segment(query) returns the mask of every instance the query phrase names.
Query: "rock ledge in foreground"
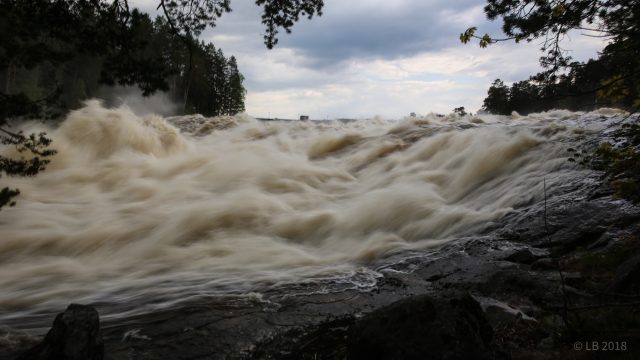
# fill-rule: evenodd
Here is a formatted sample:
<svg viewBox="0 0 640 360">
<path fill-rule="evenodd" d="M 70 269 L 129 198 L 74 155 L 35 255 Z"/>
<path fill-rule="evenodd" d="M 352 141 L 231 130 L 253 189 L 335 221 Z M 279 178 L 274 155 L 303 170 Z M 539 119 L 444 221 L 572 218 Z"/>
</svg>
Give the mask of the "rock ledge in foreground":
<svg viewBox="0 0 640 360">
<path fill-rule="evenodd" d="M 459 294 L 445 297 L 441 293 L 437 297 L 426 295 L 415 296 L 395 303 L 372 312 L 361 319 L 349 330 L 348 359 L 481 359 L 490 358 L 492 331 L 477 301 L 467 294 Z"/>
</svg>

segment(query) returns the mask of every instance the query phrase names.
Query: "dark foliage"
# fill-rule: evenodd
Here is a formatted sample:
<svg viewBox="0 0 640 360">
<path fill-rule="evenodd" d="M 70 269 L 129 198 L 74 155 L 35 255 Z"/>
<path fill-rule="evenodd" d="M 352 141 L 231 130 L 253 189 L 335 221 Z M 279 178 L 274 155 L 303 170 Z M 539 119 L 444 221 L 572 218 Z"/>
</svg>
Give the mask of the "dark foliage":
<svg viewBox="0 0 640 360">
<path fill-rule="evenodd" d="M 269 49 L 276 45 L 278 41 L 277 37 L 280 27 L 290 34 L 293 24 L 299 20 L 300 16 L 306 17 L 310 19 L 316 14 L 321 17 L 324 0 L 255 0 L 256 5 L 263 7 L 262 22 L 266 27 L 266 33 L 264 37 L 265 44 Z"/>
<path fill-rule="evenodd" d="M 459 116 L 464 116 L 468 114 L 465 109 L 465 107 L 458 107 L 453 109 L 453 113 L 457 114 Z"/>
<path fill-rule="evenodd" d="M 8 119 L 37 118 L 43 119 L 59 116 L 70 108 L 77 107 L 82 100 L 94 96 L 100 84 L 129 86 L 137 85 L 146 96 L 159 90 L 169 91 L 173 99 L 183 102 L 185 111 L 202 113 L 206 115 L 233 114 L 244 110 L 245 91 L 235 58 L 225 58 L 221 50 L 210 44 L 199 43 L 195 37 L 208 26 L 215 26 L 216 21 L 223 13 L 231 11 L 230 0 L 158 0 L 158 9 L 162 8 L 165 18 L 152 22 L 147 15 L 129 7 L 128 0 L 0 0 L 0 53 L 0 140 L 4 146 L 14 146 L 19 154 L 30 152 L 29 157 L 12 158 L 0 157 L 0 174 L 20 176 L 32 176 L 44 169 L 54 151 L 47 148 L 51 141 L 43 134 L 26 135 L 8 131 L 5 126 Z M 265 44 L 270 48 L 276 44 L 279 28 L 289 33 L 293 24 L 302 16 L 311 17 L 322 14 L 323 0 L 257 0 L 256 5 L 264 7 L 262 22 L 266 25 Z M 0 208 L 9 203 L 20 191 L 6 188 L 0 190 Z"/>
<path fill-rule="evenodd" d="M 476 28 L 470 28 L 459 36 L 462 42 L 478 39 L 482 47 L 504 40 L 527 41 L 543 38 L 541 64 L 545 70 L 531 78 L 528 84 L 521 82 L 508 102 L 509 109 L 525 112 L 560 107 L 572 109 L 586 109 L 604 105 L 611 105 L 634 109 L 640 108 L 640 26 L 640 2 L 624 0 L 568 0 L 546 1 L 522 0 L 489 0 L 484 10 L 490 20 L 501 18 L 503 22 L 503 30 L 508 38 L 496 39 L 489 35 L 475 36 Z M 573 62 L 561 43 L 568 32 L 574 28 L 593 36 L 608 39 L 609 43 L 598 58 L 585 63 Z M 522 95 L 530 99 L 536 104 L 530 109 L 523 108 Z M 500 108 L 498 113 L 505 113 Z"/>
<path fill-rule="evenodd" d="M 221 49 L 216 49 L 213 44 L 200 43 L 195 46 L 192 61 L 192 75 L 189 82 L 187 78 L 177 79 L 176 88 L 172 90 L 172 94 L 176 100 L 180 95 L 189 94 L 185 106 L 185 112 L 195 112 L 207 115 L 233 115 L 245 110 L 244 98 L 246 91 L 243 85 L 244 78 L 238 69 L 236 60 L 233 56 L 227 59 Z"/>
<path fill-rule="evenodd" d="M 244 96 L 240 97 L 236 94 L 244 94 L 243 79 L 234 60 L 226 59 L 220 50 L 209 56 L 205 45 L 190 37 L 181 38 L 174 35 L 166 20 L 159 18 L 153 23 L 147 15 L 132 10 L 127 24 L 117 36 L 123 38 L 115 44 L 117 50 L 106 49 L 101 52 L 85 53 L 86 48 L 79 48 L 59 60 L 40 59 L 28 68 L 18 60 L 7 61 L 14 64 L 0 70 L 0 81 L 4 83 L 4 93 L 0 93 L 0 109 L 2 118 L 12 118 L 26 116 L 42 118 L 59 116 L 70 108 L 79 107 L 83 100 L 96 95 L 101 85 L 138 86 L 145 96 L 159 90 L 168 91 L 175 102 L 184 104 L 184 111 L 202 113 L 206 115 L 233 114 L 244 109 Z M 195 86 L 193 79 L 210 78 L 209 73 L 216 71 L 222 65 L 224 72 L 214 80 L 220 84 L 202 87 Z M 231 98 L 224 90 L 235 91 L 235 103 L 220 100 L 222 97 Z M 234 65 L 226 71 L 232 61 Z"/>
<path fill-rule="evenodd" d="M 570 30 L 575 29 L 591 32 L 596 36 L 608 37 L 618 44 L 627 41 L 637 42 L 638 28 L 638 21 L 640 14 L 640 5 L 637 1 L 619 0 L 562 0 L 548 1 L 526 0 L 488 0 L 484 10 L 489 20 L 494 20 L 499 18 L 503 20 L 502 30 L 508 37 L 503 39 L 496 39 L 487 34 L 481 37 L 475 35 L 476 28 L 467 29 L 460 37 L 461 41 L 467 42 L 474 38 L 479 39 L 481 47 L 504 40 L 527 41 L 542 38 L 544 41 L 541 50 L 545 53 L 541 61 L 544 66 L 550 70 L 549 75 L 560 69 L 571 65 L 571 61 L 566 52 L 561 46 L 561 42 Z"/>
<path fill-rule="evenodd" d="M 501 114 L 506 115 L 511 112 L 509 105 L 509 100 L 510 96 L 509 89 L 500 79 L 496 79 L 488 91 L 488 96 L 484 100 L 483 105 L 483 109 L 490 112 L 497 114 Z"/>
<path fill-rule="evenodd" d="M 576 63 L 567 73 L 559 75 L 555 81 L 547 81 L 544 73 L 533 76 L 529 79 L 513 83 L 510 87 L 506 85 L 499 79 L 495 80 L 489 89 L 483 104 L 483 110 L 496 114 L 507 115 L 514 111 L 523 114 L 548 110 L 556 108 L 561 108 L 575 111 L 584 110 L 591 110 L 597 107 L 608 106 L 619 106 L 624 107 L 625 98 L 615 98 L 604 96 L 599 96 L 598 89 L 603 81 L 608 78 L 609 73 L 600 61 L 592 60 L 581 64 Z"/>
<path fill-rule="evenodd" d="M 162 10 L 170 25 L 176 33 L 187 36 L 198 35 L 208 26 L 214 27 L 218 18 L 224 14 L 231 11 L 231 0 L 159 0 L 158 8 Z M 310 19 L 315 15 L 321 16 L 325 0 L 256 0 L 255 5 L 263 7 L 262 22 L 265 26 L 264 43 L 270 49 L 277 44 L 280 29 L 284 29 L 289 34 L 293 26 L 302 16 Z"/>
<path fill-rule="evenodd" d="M 157 8 L 162 8 L 166 17 L 178 33 L 183 33 L 189 35 L 193 34 L 198 35 L 208 26 L 214 27 L 217 19 L 224 13 L 231 11 L 230 4 L 230 0 L 198 0 L 194 1 L 180 0 L 160 0 Z"/>
<path fill-rule="evenodd" d="M 44 169 L 49 162 L 47 158 L 55 154 L 57 151 L 48 148 L 51 142 L 45 133 L 33 134 L 26 136 L 21 132 L 14 133 L 0 127 L 0 143 L 14 147 L 17 152 L 22 155 L 27 153 L 31 156 L 28 159 L 23 156 L 16 158 L 0 156 L 0 169 L 6 174 L 10 176 L 18 175 L 21 176 L 33 176 Z M 8 204 L 12 207 L 15 203 L 11 200 L 20 193 L 17 189 L 12 189 L 5 187 L 0 192 L 0 209 Z"/>
</svg>

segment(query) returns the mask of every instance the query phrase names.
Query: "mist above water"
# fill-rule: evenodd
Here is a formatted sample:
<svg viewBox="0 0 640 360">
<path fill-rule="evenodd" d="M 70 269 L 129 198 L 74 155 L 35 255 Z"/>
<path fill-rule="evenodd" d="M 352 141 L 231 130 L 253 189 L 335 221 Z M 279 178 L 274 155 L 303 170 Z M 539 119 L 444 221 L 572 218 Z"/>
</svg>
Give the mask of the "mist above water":
<svg viewBox="0 0 640 360">
<path fill-rule="evenodd" d="M 136 86 L 104 86 L 99 88 L 96 95 L 109 107 L 127 107 L 134 113 L 138 115 L 146 115 L 155 114 L 163 116 L 170 116 L 179 113 L 183 108 L 183 104 L 178 104 L 171 99 L 168 93 L 159 91 L 151 95 L 144 96 L 141 90 Z"/>
<path fill-rule="evenodd" d="M 0 212 L 0 310 L 7 317 L 63 306 L 71 302 L 153 302 L 162 306 L 189 296 L 247 292 L 309 278 L 349 276 L 366 268 L 367 264 L 403 250 L 430 248 L 482 229 L 515 208 L 530 204 L 542 197 L 542 179 L 577 171 L 566 162 L 566 145 L 598 124 L 581 120 L 602 115 L 557 111 L 525 117 L 443 117 L 431 116 L 394 121 L 364 120 L 351 123 L 275 122 L 264 123 L 245 116 L 219 118 L 138 116 L 126 108 L 109 109 L 92 100 L 82 109 L 72 112 L 59 128 L 48 129 L 32 125 L 26 131 L 48 131 L 58 152 L 45 172 L 33 178 L 3 178 L 3 185 L 21 189 L 17 205 Z"/>
</svg>

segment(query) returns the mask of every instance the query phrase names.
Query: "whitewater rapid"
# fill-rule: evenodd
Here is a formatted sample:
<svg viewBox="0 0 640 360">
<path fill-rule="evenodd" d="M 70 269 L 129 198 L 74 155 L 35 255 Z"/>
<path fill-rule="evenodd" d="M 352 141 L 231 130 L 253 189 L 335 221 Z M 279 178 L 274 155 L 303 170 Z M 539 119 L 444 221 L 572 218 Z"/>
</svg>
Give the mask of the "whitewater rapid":
<svg viewBox="0 0 640 360">
<path fill-rule="evenodd" d="M 354 287 L 375 284 L 376 272 L 367 265 L 401 251 L 431 248 L 486 228 L 512 210 L 538 202 L 543 195 L 543 180 L 581 171 L 568 162 L 566 149 L 602 128 L 608 119 L 621 115 L 612 109 L 589 113 L 556 111 L 522 117 L 434 115 L 393 121 L 374 119 L 351 122 L 261 122 L 246 116 L 216 118 L 137 116 L 125 108 L 109 109 L 92 100 L 83 108 L 73 112 L 55 129 L 34 123 L 23 125 L 26 131 L 47 131 L 57 152 L 46 170 L 33 178 L 1 177 L 2 185 L 21 189 L 16 206 L 0 210 L 0 321 L 40 311 L 57 311 L 71 302 L 149 304 L 159 308 L 196 296 L 250 293 L 292 282 L 327 278 L 353 280 Z M 4 155 L 17 155 L 5 146 Z"/>
</svg>

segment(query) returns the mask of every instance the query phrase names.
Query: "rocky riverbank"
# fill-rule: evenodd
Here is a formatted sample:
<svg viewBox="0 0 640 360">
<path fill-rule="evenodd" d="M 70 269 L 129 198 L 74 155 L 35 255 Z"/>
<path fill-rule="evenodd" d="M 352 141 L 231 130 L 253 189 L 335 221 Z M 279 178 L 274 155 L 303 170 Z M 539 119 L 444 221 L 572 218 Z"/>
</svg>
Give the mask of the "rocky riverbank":
<svg viewBox="0 0 640 360">
<path fill-rule="evenodd" d="M 363 359 L 367 358 L 404 359 L 512 358 L 516 359 L 589 358 L 636 359 L 640 353 L 640 208 L 625 201 L 612 198 L 607 184 L 595 172 L 562 188 L 550 189 L 547 203 L 537 203 L 513 213 L 481 235 L 462 239 L 439 250 L 436 257 L 416 254 L 392 265 L 381 266 L 378 270 L 383 276 L 372 291 L 351 290 L 291 296 L 269 296 L 232 300 L 228 298 L 212 299 L 122 320 L 103 322 L 104 359 Z M 4 334 L 0 359 L 12 359 L 35 345 L 40 339 L 9 331 Z"/>
</svg>

